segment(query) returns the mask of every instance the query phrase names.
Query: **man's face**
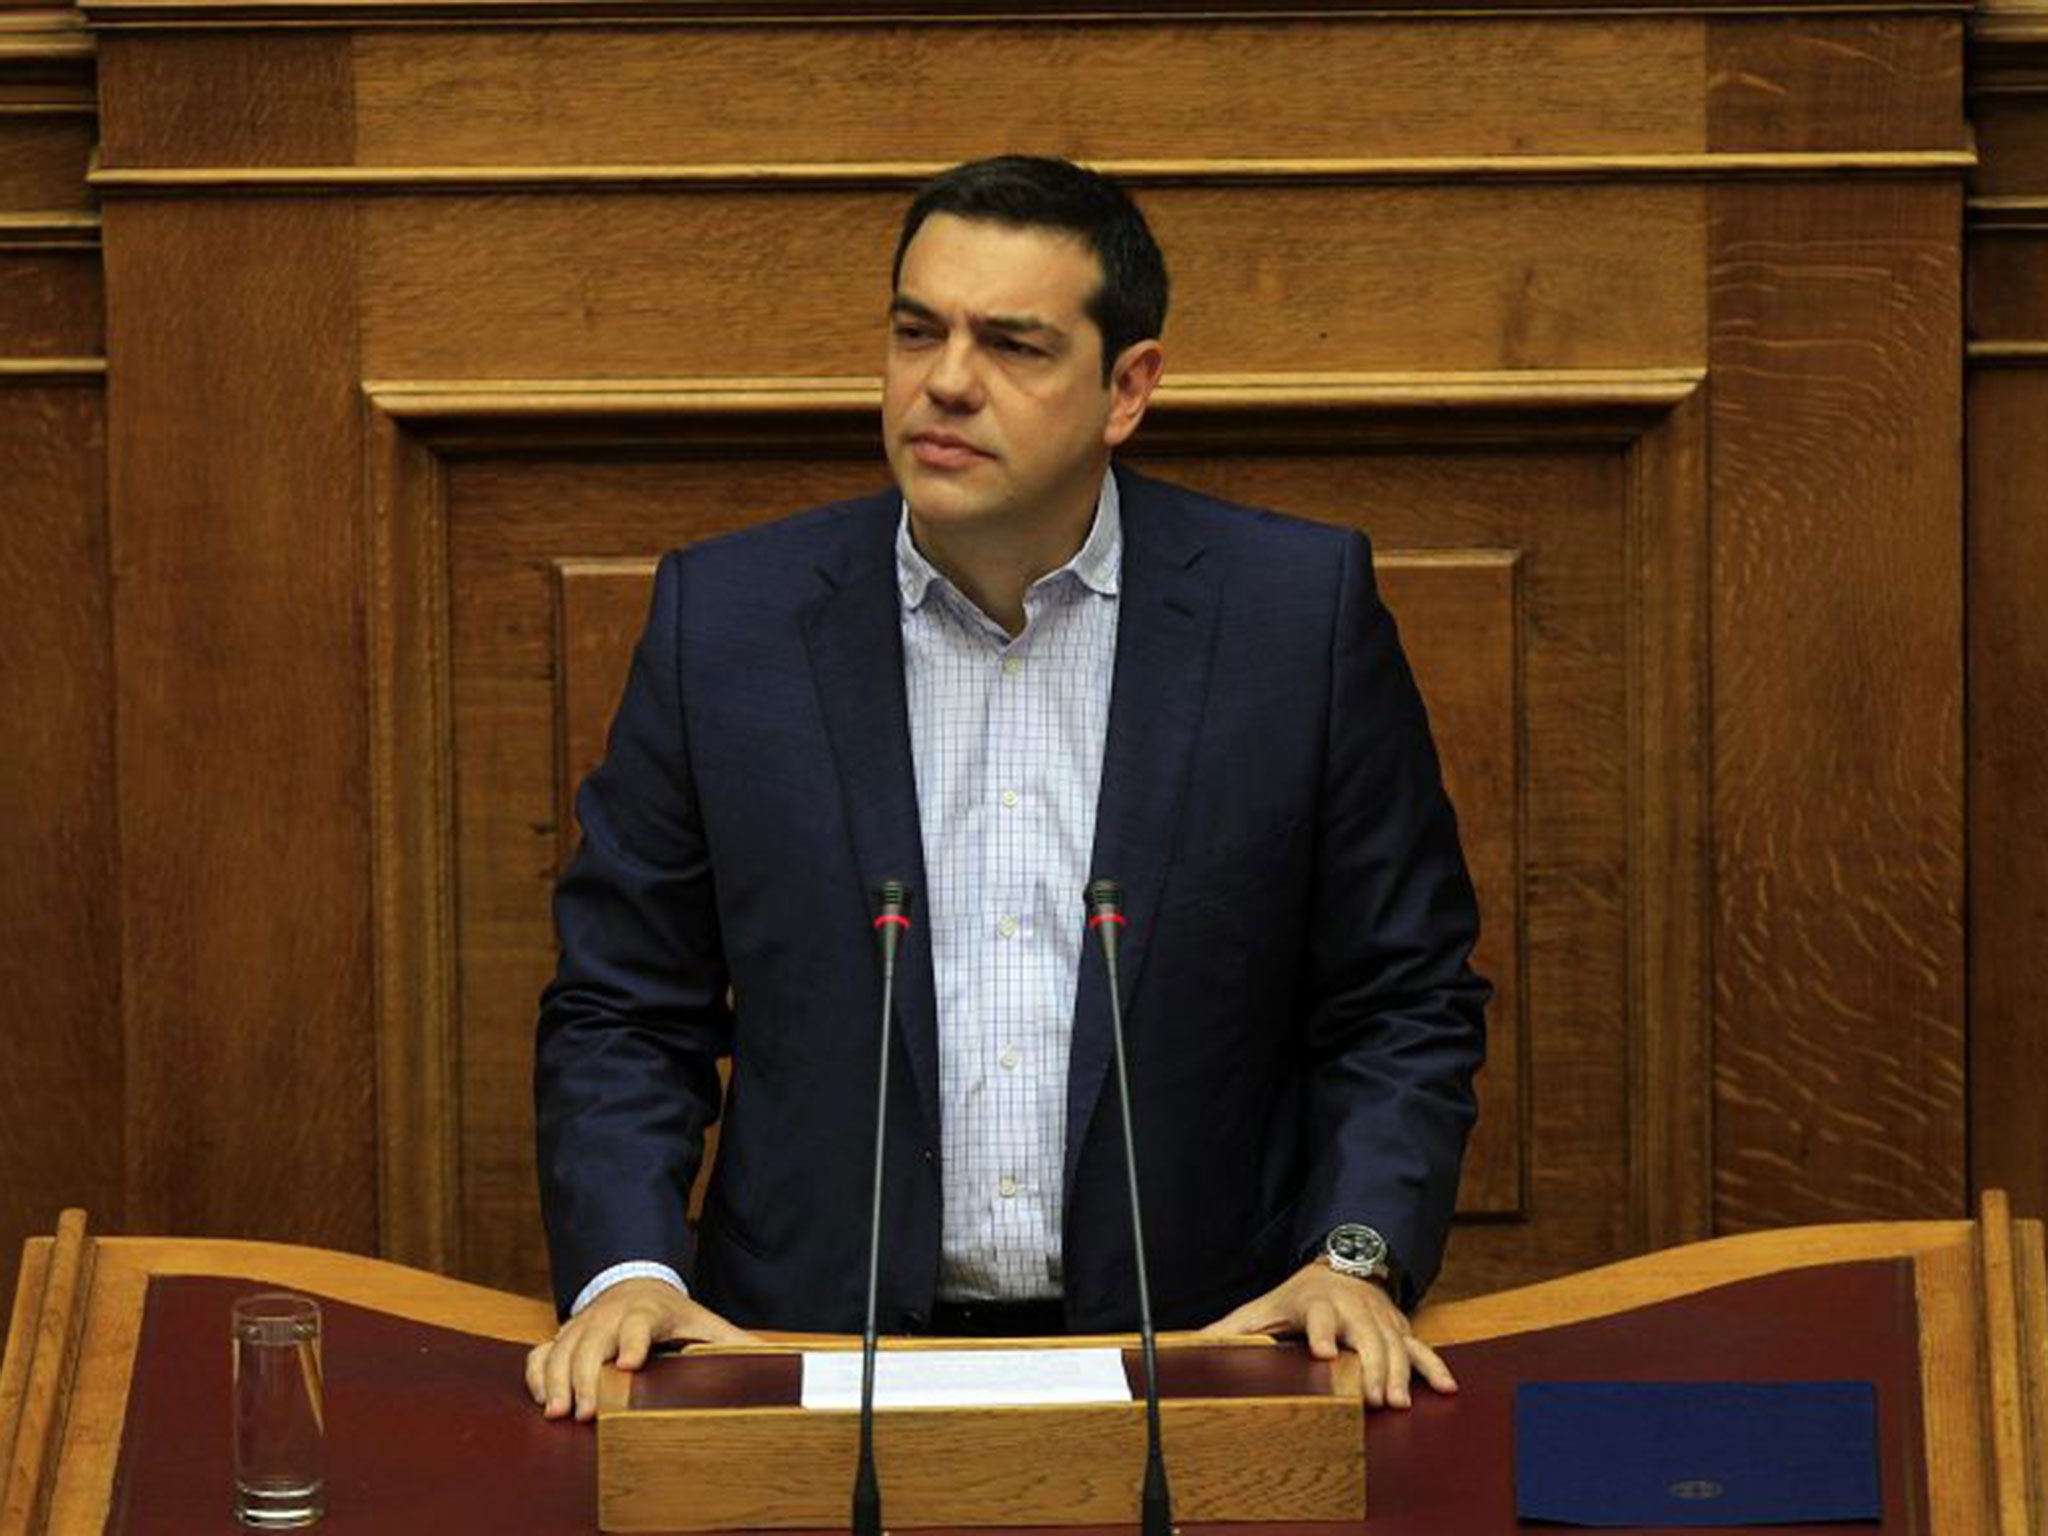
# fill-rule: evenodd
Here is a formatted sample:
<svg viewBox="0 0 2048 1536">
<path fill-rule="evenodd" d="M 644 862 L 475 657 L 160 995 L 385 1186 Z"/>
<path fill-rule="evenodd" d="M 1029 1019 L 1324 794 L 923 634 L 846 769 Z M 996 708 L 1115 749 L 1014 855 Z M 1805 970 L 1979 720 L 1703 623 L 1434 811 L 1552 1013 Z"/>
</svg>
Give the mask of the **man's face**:
<svg viewBox="0 0 2048 1536">
<path fill-rule="evenodd" d="M 1055 230 L 1012 227 L 937 213 L 923 222 L 905 253 L 892 310 L 883 407 L 885 445 L 892 470 L 919 523 L 931 530 L 1074 517 L 1081 506 L 1092 509 L 1107 451 L 1135 428 L 1137 414 L 1118 407 L 1119 392 L 1102 382 L 1102 336 L 1083 308 L 1102 280 L 1099 262 L 1079 239 Z"/>
</svg>

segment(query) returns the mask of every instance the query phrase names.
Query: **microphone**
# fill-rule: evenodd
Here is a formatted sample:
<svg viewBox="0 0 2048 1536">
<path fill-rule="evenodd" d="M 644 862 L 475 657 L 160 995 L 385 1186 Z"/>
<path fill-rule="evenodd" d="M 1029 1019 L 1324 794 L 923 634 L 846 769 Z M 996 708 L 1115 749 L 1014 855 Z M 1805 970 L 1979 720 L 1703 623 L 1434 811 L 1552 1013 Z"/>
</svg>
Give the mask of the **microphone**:
<svg viewBox="0 0 2048 1536">
<path fill-rule="evenodd" d="M 883 967 L 883 982 L 869 1255 L 863 1347 L 858 1463 L 852 1497 L 851 1528 L 854 1536 L 882 1536 L 880 1492 L 873 1457 L 873 1404 L 877 1341 L 877 1305 L 886 1129 L 896 959 L 902 938 L 911 926 L 907 913 L 913 895 L 907 884 L 898 880 L 884 880 L 874 894 L 875 929 Z"/>
<path fill-rule="evenodd" d="M 1141 1504 L 1144 1536 L 1172 1536 L 1171 1498 L 1162 1456 L 1156 1352 L 1138 1186 L 1118 969 L 1119 940 L 1125 921 L 1121 911 L 1123 891 L 1118 881 L 1099 877 L 1090 881 L 1085 890 L 1088 926 L 1099 938 L 1107 975 L 1116 1071 L 1135 1254 L 1142 1352 L 1146 1381 L 1147 1457 Z"/>
</svg>

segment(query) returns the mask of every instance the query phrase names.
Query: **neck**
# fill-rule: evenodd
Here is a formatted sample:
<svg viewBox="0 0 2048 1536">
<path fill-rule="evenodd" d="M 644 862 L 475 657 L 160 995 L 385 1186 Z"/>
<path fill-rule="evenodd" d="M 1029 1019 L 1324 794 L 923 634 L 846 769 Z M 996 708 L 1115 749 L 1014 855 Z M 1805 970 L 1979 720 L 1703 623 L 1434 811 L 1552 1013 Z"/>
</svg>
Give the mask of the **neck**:
<svg viewBox="0 0 2048 1536">
<path fill-rule="evenodd" d="M 961 527 L 931 527 L 919 519 L 914 505 L 910 513 L 912 533 L 919 550 L 960 592 L 1014 637 L 1025 624 L 1024 596 L 1036 581 L 1070 561 L 1088 537 L 1096 513 L 1101 481 L 1097 475 L 1083 499 L 1076 499 L 1055 513 L 1035 512 L 999 523 Z"/>
</svg>

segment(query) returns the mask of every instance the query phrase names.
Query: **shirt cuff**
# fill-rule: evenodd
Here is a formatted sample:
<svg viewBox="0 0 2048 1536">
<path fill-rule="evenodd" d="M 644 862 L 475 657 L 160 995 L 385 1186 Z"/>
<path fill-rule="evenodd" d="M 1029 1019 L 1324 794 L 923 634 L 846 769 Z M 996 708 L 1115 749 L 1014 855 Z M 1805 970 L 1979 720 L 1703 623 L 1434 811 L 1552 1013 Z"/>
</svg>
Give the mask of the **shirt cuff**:
<svg viewBox="0 0 2048 1536">
<path fill-rule="evenodd" d="M 660 1262 L 635 1260 L 614 1264 L 601 1271 L 590 1280 L 578 1295 L 570 1309 L 570 1317 L 579 1314 L 604 1291 L 625 1280 L 637 1278 L 659 1279 L 673 1286 L 686 1297 L 690 1294 L 687 1286 L 674 1269 Z"/>
</svg>

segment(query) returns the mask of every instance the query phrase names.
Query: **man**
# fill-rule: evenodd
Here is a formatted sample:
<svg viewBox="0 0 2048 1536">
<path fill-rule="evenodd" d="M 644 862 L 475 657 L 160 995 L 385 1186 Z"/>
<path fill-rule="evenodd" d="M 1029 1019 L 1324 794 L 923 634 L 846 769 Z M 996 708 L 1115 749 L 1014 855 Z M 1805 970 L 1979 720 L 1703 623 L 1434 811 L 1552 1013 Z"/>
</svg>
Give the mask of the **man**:
<svg viewBox="0 0 2048 1536">
<path fill-rule="evenodd" d="M 1083 949 L 1083 884 L 1105 874 L 1128 887 L 1123 973 L 1132 1100 L 1155 1310 L 1160 1326 L 1304 1332 L 1318 1354 L 1360 1353 L 1370 1402 L 1407 1406 L 1411 1369 L 1443 1391 L 1455 1383 L 1405 1319 L 1439 1264 L 1472 1111 L 1487 988 L 1467 964 L 1478 918 L 1423 714 L 1361 536 L 1233 507 L 1109 466 L 1141 421 L 1162 372 L 1165 267 L 1137 208 L 1108 180 L 1062 162 L 1008 156 L 946 172 L 908 210 L 897 254 L 882 424 L 896 489 L 666 556 L 606 757 L 578 795 L 583 842 L 557 893 L 562 968 L 543 1001 L 537 1065 L 541 1182 L 563 1328 L 529 1357 L 528 1387 L 550 1416 L 590 1416 L 600 1364 L 637 1368 L 660 1340 L 745 1338 L 740 1326 L 857 1330 L 863 1317 L 880 982 L 867 902 L 882 879 L 906 879 L 918 900 L 898 975 L 879 1315 L 885 1332 L 1131 1328 L 1136 1299 L 1103 966 Z M 718 1160 L 698 1233 L 683 1213 L 728 1050 L 733 1069 Z"/>
</svg>

